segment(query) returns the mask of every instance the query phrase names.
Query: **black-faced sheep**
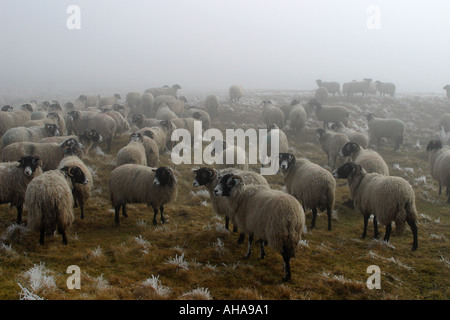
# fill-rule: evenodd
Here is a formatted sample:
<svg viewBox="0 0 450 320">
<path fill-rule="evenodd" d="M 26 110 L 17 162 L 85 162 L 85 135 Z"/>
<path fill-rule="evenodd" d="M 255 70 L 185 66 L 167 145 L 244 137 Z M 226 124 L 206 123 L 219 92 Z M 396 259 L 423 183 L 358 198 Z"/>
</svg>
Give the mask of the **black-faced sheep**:
<svg viewBox="0 0 450 320">
<path fill-rule="evenodd" d="M 39 157 L 35 156 L 25 156 L 17 158 L 19 160 L 12 162 L 0 163 L 0 179 L 1 183 L 0 192 L 0 204 L 9 203 L 17 208 L 17 223 L 22 223 L 23 204 L 26 190 L 28 185 L 33 179 L 41 174 L 40 161 Z"/>
<path fill-rule="evenodd" d="M 130 140 L 128 144 L 120 149 L 117 154 L 116 161 L 116 167 L 120 166 L 124 164 L 136 164 L 140 165 L 147 166 L 147 162 L 146 151 L 143 144 L 143 135 L 140 133 L 132 133 L 130 136 Z"/>
<path fill-rule="evenodd" d="M 371 214 L 375 215 L 373 221 L 374 227 L 374 237 L 378 238 L 379 235 L 377 223 L 379 222 L 386 226 L 384 241 L 388 242 L 390 237 L 392 221 L 395 221 L 397 235 L 402 233 L 406 221 L 410 227 L 413 235 L 413 243 L 412 250 L 417 250 L 418 246 L 417 231 L 417 213 L 415 203 L 415 194 L 410 184 L 404 179 L 400 177 L 386 176 L 375 173 L 368 173 L 359 165 L 353 162 L 348 162 L 333 172 L 333 176 L 338 179 L 347 179 L 348 187 L 356 209 L 362 213 L 364 217 L 364 228 L 362 238 L 366 237 L 368 220 Z"/>
<path fill-rule="evenodd" d="M 360 146 L 356 143 L 350 141 L 345 144 L 337 156 L 342 157 L 351 157 L 352 161 L 360 165 L 365 169 L 367 173 L 378 173 L 384 175 L 389 176 L 389 170 L 387 164 L 379 153 L 373 150 L 369 149 L 365 149 Z"/>
<path fill-rule="evenodd" d="M 50 137 L 44 138 L 38 141 L 40 143 L 61 143 L 68 139 L 72 138 L 74 139 L 83 146 L 83 154 L 87 155 L 95 143 L 100 143 L 103 139 L 101 135 L 97 131 L 93 129 L 86 129 L 84 133 L 78 136 L 76 135 L 64 136 Z"/>
<path fill-rule="evenodd" d="M 361 147 L 365 149 L 367 148 L 369 143 L 369 139 L 367 135 L 365 134 L 346 127 L 343 123 L 339 122 L 335 122 L 330 126 L 328 127 L 335 132 L 342 133 L 346 135 L 348 135 L 347 136 L 351 142 L 354 142 L 361 146 Z"/>
<path fill-rule="evenodd" d="M 73 222 L 74 218 L 73 211 L 74 201 L 72 193 L 75 184 L 87 184 L 88 182 L 84 173 L 79 167 L 64 167 L 60 169 L 48 171 L 40 175 L 31 181 L 28 186 L 25 195 L 25 206 L 28 211 L 28 215 L 27 226 L 32 230 L 40 233 L 39 243 L 44 246 L 44 240 L 45 234 L 53 234 L 56 229 L 62 236 L 62 240 L 65 245 L 68 243 L 65 231 Z"/>
<path fill-rule="evenodd" d="M 349 140 L 347 136 L 341 133 L 331 132 L 333 131 L 327 131 L 323 129 L 317 129 L 316 131 L 317 137 L 321 146 L 322 150 L 326 153 L 328 162 L 326 163 L 334 169 L 338 155 L 340 151 L 343 147 Z"/>
<path fill-rule="evenodd" d="M 265 241 L 275 250 L 281 253 L 283 258 L 284 274 L 283 281 L 291 281 L 290 259 L 295 256 L 295 250 L 301 238 L 305 221 L 305 216 L 301 205 L 294 197 L 278 190 L 274 190 L 260 185 L 245 185 L 242 177 L 231 174 L 226 174 L 220 180 L 214 191 L 215 196 L 222 196 L 228 199 L 228 203 L 233 209 L 233 214 L 232 221 L 235 221 L 239 229 L 242 233 L 249 234 L 249 244 L 246 257 L 250 257 L 253 237 L 259 238 L 261 251 L 261 258 L 265 257 L 264 246 Z"/>
<path fill-rule="evenodd" d="M 434 180 L 438 181 L 439 185 L 439 196 L 442 192 L 442 186 L 446 186 L 446 194 L 448 198 L 447 203 L 450 203 L 450 148 L 446 147 L 443 147 L 441 141 L 437 140 L 431 140 L 428 144 L 426 148 L 427 151 L 430 152 L 429 159 L 430 171 L 431 175 Z"/>
<path fill-rule="evenodd" d="M 17 142 L 22 142 L 26 141 L 33 142 L 37 142 L 43 138 L 46 137 L 58 136 L 59 132 L 58 128 L 56 124 L 46 124 L 41 127 L 32 127 L 28 128 L 24 127 L 17 127 L 9 129 L 4 135 L 1 142 L 2 149 L 11 144 Z"/>
<path fill-rule="evenodd" d="M 122 207 L 122 215 L 127 217 L 126 208 L 126 204 L 133 203 L 146 203 L 148 207 L 152 207 L 154 212 L 153 219 L 153 225 L 157 224 L 156 218 L 159 208 L 161 216 L 161 222 L 165 224 L 164 209 L 164 205 L 176 200 L 178 187 L 177 180 L 172 169 L 165 167 L 160 167 L 156 169 L 145 166 L 130 164 L 126 164 L 114 169 L 111 173 L 109 179 L 109 184 L 111 203 L 115 210 L 115 221 L 118 226 L 120 224 L 119 215 L 120 210 Z"/>
</svg>

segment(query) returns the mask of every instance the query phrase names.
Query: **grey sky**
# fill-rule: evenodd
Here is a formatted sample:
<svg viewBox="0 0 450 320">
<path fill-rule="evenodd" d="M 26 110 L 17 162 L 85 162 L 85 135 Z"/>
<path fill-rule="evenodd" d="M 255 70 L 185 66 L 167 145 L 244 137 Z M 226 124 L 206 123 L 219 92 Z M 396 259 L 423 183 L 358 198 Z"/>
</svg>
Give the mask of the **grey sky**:
<svg viewBox="0 0 450 320">
<path fill-rule="evenodd" d="M 26 0 L 10 1 L 2 0 L 0 4 L 0 39 L 2 46 L 0 65 L 0 87 L 15 91 L 62 90 L 91 93 L 103 90 L 110 92 L 142 91 L 149 87 L 179 83 L 185 90 L 226 91 L 231 84 L 240 84 L 249 89 L 273 89 L 308 90 L 315 88 L 315 79 L 344 82 L 367 77 L 377 80 L 395 82 L 399 92 L 435 92 L 444 94 L 442 87 L 450 81 L 450 0 L 413 1 L 317 0 L 157 0 L 153 1 L 133 0 L 124 1 L 110 0 L 81 1 L 51 0 Z M 81 11 L 81 30 L 69 30 L 66 26 L 68 5 L 78 5 Z M 372 4 L 380 9 L 380 30 L 370 30 L 366 24 L 371 15 L 366 10 Z"/>
</svg>

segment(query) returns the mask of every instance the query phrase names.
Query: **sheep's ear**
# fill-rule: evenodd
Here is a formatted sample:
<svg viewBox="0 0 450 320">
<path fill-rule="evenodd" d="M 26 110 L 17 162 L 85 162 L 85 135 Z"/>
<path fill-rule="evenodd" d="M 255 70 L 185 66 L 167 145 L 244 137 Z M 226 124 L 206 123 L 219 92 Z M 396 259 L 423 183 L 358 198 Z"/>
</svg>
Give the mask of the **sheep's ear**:
<svg viewBox="0 0 450 320">
<path fill-rule="evenodd" d="M 35 156 L 32 161 L 33 164 L 39 164 L 41 159 L 40 158 L 39 156 Z"/>
<path fill-rule="evenodd" d="M 20 164 L 17 165 L 17 168 L 21 168 L 19 167 L 23 166 L 24 162 L 22 159 L 20 159 L 16 161 Z"/>
<path fill-rule="evenodd" d="M 153 172 L 156 172 L 158 170 L 156 169 L 152 169 Z"/>
</svg>

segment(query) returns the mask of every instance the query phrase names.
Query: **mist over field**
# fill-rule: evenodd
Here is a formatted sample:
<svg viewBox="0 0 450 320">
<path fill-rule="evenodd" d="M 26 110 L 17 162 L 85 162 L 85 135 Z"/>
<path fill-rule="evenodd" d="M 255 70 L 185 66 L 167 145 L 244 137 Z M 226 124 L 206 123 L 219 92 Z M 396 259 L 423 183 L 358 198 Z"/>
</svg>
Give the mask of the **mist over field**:
<svg viewBox="0 0 450 320">
<path fill-rule="evenodd" d="M 422 1 L 373 1 L 331 0 L 309 1 L 290 0 L 276 1 L 237 0 L 159 1 L 105 1 L 36 1 L 25 0 L 21 1 L 3 1 L 0 5 L 0 39 L 3 47 L 0 63 L 0 94 L 62 93 L 99 93 L 110 94 L 114 92 L 141 91 L 147 88 L 178 83 L 187 91 L 210 90 L 227 90 L 230 84 L 238 83 L 249 89 L 272 89 L 309 90 L 316 87 L 315 80 L 346 82 L 365 78 L 396 83 L 398 92 L 436 92 L 443 95 L 442 87 L 449 82 L 450 66 L 448 59 L 450 52 L 449 20 L 450 2 L 444 0 Z M 78 28 L 70 29 L 74 12 L 66 10 L 72 5 L 79 7 Z"/>
</svg>

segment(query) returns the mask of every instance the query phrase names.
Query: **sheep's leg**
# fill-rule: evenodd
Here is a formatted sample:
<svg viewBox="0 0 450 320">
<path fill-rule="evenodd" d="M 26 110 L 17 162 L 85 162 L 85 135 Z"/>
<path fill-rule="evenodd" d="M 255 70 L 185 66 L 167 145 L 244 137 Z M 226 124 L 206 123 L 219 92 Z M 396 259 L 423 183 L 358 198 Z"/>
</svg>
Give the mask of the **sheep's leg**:
<svg viewBox="0 0 450 320">
<path fill-rule="evenodd" d="M 384 241 L 389 242 L 390 235 L 392 228 L 391 222 L 390 224 L 389 222 L 386 226 L 386 232 L 384 237 Z"/>
<path fill-rule="evenodd" d="M 316 226 L 315 225 L 317 214 L 317 208 L 313 207 L 315 208 L 312 208 L 312 221 L 310 227 L 310 229 L 312 229 Z"/>
<path fill-rule="evenodd" d="M 376 239 L 380 238 L 379 237 L 378 225 L 376 216 L 375 215 L 373 220 L 374 232 L 374 238 Z"/>
<path fill-rule="evenodd" d="M 84 219 L 84 209 L 83 205 L 80 206 L 81 214 L 81 219 Z"/>
<path fill-rule="evenodd" d="M 162 223 L 164 224 L 166 221 L 164 215 L 164 207 L 162 206 L 160 206 L 161 222 Z"/>
<path fill-rule="evenodd" d="M 249 258 L 251 254 L 252 246 L 253 239 L 253 235 L 249 235 L 248 244 L 248 249 L 245 255 L 245 258 Z"/>
<path fill-rule="evenodd" d="M 364 227 L 363 232 L 361 236 L 362 239 L 366 239 L 365 238 L 367 234 L 367 229 L 369 217 L 369 215 L 364 215 Z"/>
<path fill-rule="evenodd" d="M 238 230 L 238 229 L 237 225 L 234 225 L 233 228 L 233 232 L 237 232 Z"/>
<path fill-rule="evenodd" d="M 328 231 L 331 231 L 331 221 L 332 211 L 330 206 L 327 206 L 327 210 L 328 224 Z"/>
<path fill-rule="evenodd" d="M 158 213 L 158 209 L 156 208 L 152 209 L 154 210 L 153 223 L 153 225 L 157 225 L 157 222 L 156 217 Z"/>
<path fill-rule="evenodd" d="M 413 251 L 417 250 L 418 246 L 418 239 L 417 226 L 415 221 L 409 217 L 407 215 L 406 220 L 407 222 L 410 227 L 413 234 L 413 244 L 412 249 Z"/>
<path fill-rule="evenodd" d="M 17 211 L 17 224 L 21 224 L 22 222 L 23 206 L 24 205 L 18 205 L 17 207 L 16 205 Z"/>
<path fill-rule="evenodd" d="M 120 220 L 119 216 L 121 205 L 117 205 L 116 207 L 115 205 L 115 221 L 116 225 L 120 225 Z"/>
<path fill-rule="evenodd" d="M 440 180 L 439 183 L 439 190 L 438 194 L 441 195 L 442 191 L 442 185 Z"/>
<path fill-rule="evenodd" d="M 240 233 L 239 237 L 237 241 L 238 244 L 240 244 L 244 241 L 245 237 L 245 234 L 244 233 Z"/>
<path fill-rule="evenodd" d="M 225 229 L 228 230 L 229 228 L 229 217 L 225 216 Z"/>
<path fill-rule="evenodd" d="M 285 246 L 284 246 L 281 253 L 283 258 L 283 265 L 284 273 L 283 282 L 286 282 L 291 280 L 290 260 L 291 256 L 291 255 Z"/>
<path fill-rule="evenodd" d="M 111 149 L 112 137 L 109 137 L 107 140 L 107 153 L 109 153 Z"/>
<path fill-rule="evenodd" d="M 126 212 L 126 204 L 123 204 L 122 207 L 122 216 L 127 217 L 128 217 L 127 213 Z"/>
<path fill-rule="evenodd" d="M 40 231 L 40 239 L 39 241 L 40 245 L 44 245 L 45 231 L 45 227 L 43 226 L 41 226 Z"/>
<path fill-rule="evenodd" d="M 264 259 L 265 257 L 265 251 L 264 244 L 264 240 L 260 240 L 260 259 Z"/>
<path fill-rule="evenodd" d="M 62 236 L 62 240 L 64 245 L 67 245 L 68 243 L 67 238 L 65 232 L 65 230 L 63 229 L 59 231 L 58 231 Z"/>
</svg>

